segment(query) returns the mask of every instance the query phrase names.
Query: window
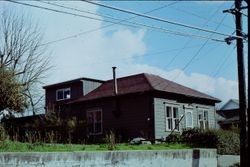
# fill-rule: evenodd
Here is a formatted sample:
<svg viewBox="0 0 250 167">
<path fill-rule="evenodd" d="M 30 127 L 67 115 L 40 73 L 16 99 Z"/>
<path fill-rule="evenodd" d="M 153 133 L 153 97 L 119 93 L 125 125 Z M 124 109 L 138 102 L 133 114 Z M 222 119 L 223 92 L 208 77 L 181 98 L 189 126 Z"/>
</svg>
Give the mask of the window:
<svg viewBox="0 0 250 167">
<path fill-rule="evenodd" d="M 88 110 L 87 113 L 87 118 L 88 132 L 91 136 L 92 135 L 102 134 L 102 110 L 100 109 L 96 109 L 92 110 Z"/>
<path fill-rule="evenodd" d="M 192 110 L 190 109 L 186 109 L 185 118 L 186 116 L 186 128 L 193 128 L 193 121 Z"/>
<path fill-rule="evenodd" d="M 198 119 L 198 124 L 201 129 L 208 129 L 209 127 L 208 115 L 208 111 L 206 110 L 199 110 Z"/>
<path fill-rule="evenodd" d="M 166 106 L 166 131 L 170 131 L 174 129 L 178 131 L 179 131 L 179 112 L 178 107 L 168 106 Z"/>
<path fill-rule="evenodd" d="M 69 88 L 66 88 L 62 89 L 58 89 L 56 92 L 56 97 L 57 101 L 68 99 L 72 98 L 71 97 L 71 89 Z"/>
</svg>

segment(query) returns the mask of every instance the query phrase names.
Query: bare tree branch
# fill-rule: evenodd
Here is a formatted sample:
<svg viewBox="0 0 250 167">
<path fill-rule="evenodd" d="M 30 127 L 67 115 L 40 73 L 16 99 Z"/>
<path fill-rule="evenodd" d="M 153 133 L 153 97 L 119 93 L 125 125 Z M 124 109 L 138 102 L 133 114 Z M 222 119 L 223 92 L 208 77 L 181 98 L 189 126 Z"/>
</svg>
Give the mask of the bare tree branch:
<svg viewBox="0 0 250 167">
<path fill-rule="evenodd" d="M 31 23 L 24 15 L 16 14 L 12 12 L 8 11 L 3 11 L 0 17 L 0 67 L 8 69 L 14 71 L 14 76 L 19 82 L 22 87 L 22 95 L 26 97 L 28 101 L 29 107 L 31 107 L 34 114 L 39 107 L 38 107 L 42 101 L 43 95 L 39 89 L 41 89 L 41 84 L 47 72 L 51 67 L 49 64 L 49 58 L 46 54 L 46 47 L 41 45 L 42 39 L 42 34 L 39 30 L 38 24 Z"/>
</svg>

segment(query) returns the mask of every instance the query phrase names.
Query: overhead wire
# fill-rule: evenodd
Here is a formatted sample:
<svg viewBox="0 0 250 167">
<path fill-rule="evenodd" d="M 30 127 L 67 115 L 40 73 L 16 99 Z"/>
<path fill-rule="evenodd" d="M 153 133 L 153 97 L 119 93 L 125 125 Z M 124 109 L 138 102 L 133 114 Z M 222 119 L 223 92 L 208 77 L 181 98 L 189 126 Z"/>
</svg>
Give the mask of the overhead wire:
<svg viewBox="0 0 250 167">
<path fill-rule="evenodd" d="M 114 10 L 119 11 L 125 13 L 131 14 L 139 16 L 153 20 L 154 20 L 166 23 L 172 24 L 178 26 L 180 26 L 192 29 L 199 30 L 204 32 L 211 33 L 224 36 L 229 36 L 229 34 L 224 33 L 211 30 L 198 27 L 191 25 L 181 23 L 164 19 L 162 18 L 157 17 L 144 14 L 132 11 L 119 8 L 108 5 L 106 5 L 99 3 L 87 0 L 81 0 L 81 1 L 89 3 L 95 5 L 103 7 Z M 243 37 L 239 36 L 234 36 L 232 37 L 243 39 Z"/>
<path fill-rule="evenodd" d="M 78 37 L 78 36 L 93 32 L 115 25 L 116 23 L 114 23 L 112 24 L 106 25 L 98 28 L 83 32 L 78 33 L 73 35 L 56 40 L 52 41 L 42 44 L 43 45 L 47 45 L 49 44 L 58 42 L 73 38 Z M 146 12 L 145 13 L 145 14 L 149 13 L 165 8 L 173 5 L 179 2 L 180 1 L 175 1 L 175 2 L 167 4 L 164 5 L 159 7 Z M 81 10 L 69 7 L 64 7 L 66 6 L 56 4 L 49 2 L 39 1 L 41 2 L 50 4 L 56 6 L 62 7 L 68 9 L 74 10 L 86 13 L 86 12 L 86 11 Z M 121 23 L 122 22 L 136 18 L 137 16 L 130 17 L 122 20 L 121 19 L 117 19 L 113 17 L 108 16 L 108 18 L 113 18 L 111 19 L 119 20 L 119 22 L 117 22 L 117 24 Z M 87 12 L 87 13 L 91 14 L 98 15 L 98 14 L 96 14 L 92 12 Z M 99 14 L 99 15 L 100 16 L 104 17 L 104 16 Z"/>
<path fill-rule="evenodd" d="M 38 1 L 41 3 L 48 4 L 59 7 L 66 9 L 72 10 L 75 11 L 89 14 L 96 15 L 102 17 L 108 18 L 110 19 L 119 20 L 119 21 L 122 19 L 118 19 L 109 15 L 100 14 L 95 12 L 85 11 L 87 10 L 82 10 L 70 7 L 69 7 L 55 3 L 53 3 L 46 1 Z M 167 4 L 161 6 L 149 11 L 144 13 L 145 14 L 149 13 L 165 8 L 173 5 L 178 3 L 180 1 L 177 1 Z M 129 20 L 133 18 L 135 18 L 135 17 L 131 17 Z M 139 16 L 135 16 L 137 17 Z"/>
<path fill-rule="evenodd" d="M 183 70 L 184 71 L 188 66 L 192 65 L 191 64 L 194 60 L 199 54 L 204 47 L 208 42 L 208 40 L 206 40 L 198 50 L 185 65 L 177 74 L 178 75 L 173 76 L 175 77 L 170 80 L 174 81 L 179 77 Z M 219 23 L 215 29 L 215 32 L 221 25 L 221 24 L 224 20 L 226 16 L 226 15 L 221 19 L 220 24 Z M 165 89 L 169 87 L 170 85 L 171 84 L 167 84 L 163 89 Z M 158 86 L 164 83 L 159 83 L 154 86 Z M 214 34 L 209 35 L 211 36 Z"/>
<path fill-rule="evenodd" d="M 123 22 L 127 20 L 132 19 L 138 16 L 131 17 L 127 19 L 121 20 L 118 22 L 109 21 L 100 19 L 101 18 L 95 18 L 87 16 L 77 14 L 64 11 L 53 9 L 41 6 L 34 5 L 26 3 L 11 0 L 7 0 L 7 1 L 18 4 L 33 7 L 38 8 L 55 12 L 60 13 L 76 16 L 83 17 L 88 19 L 92 19 L 94 20 L 108 22 L 113 23 L 108 25 L 107 25 L 94 29 L 93 29 L 79 33 L 62 38 L 57 40 L 51 41 L 48 42 L 40 45 L 40 46 L 47 45 L 53 43 L 58 42 L 72 38 L 74 38 L 81 35 L 97 31 L 101 29 L 106 28 L 112 26 L 116 24 L 124 25 L 132 27 L 137 27 L 135 26 L 122 23 Z M 172 4 L 162 6 L 162 7 L 157 8 L 145 13 L 149 13 L 160 9 L 171 5 L 176 3 L 170 3 Z"/>
<path fill-rule="evenodd" d="M 163 32 L 170 33 L 181 36 L 189 36 L 197 38 L 207 39 L 207 37 L 200 36 L 192 34 L 183 33 L 175 31 L 174 31 L 160 27 L 153 26 L 144 24 L 141 23 L 128 21 L 128 19 L 125 19 L 123 20 L 108 16 L 100 15 L 102 14 L 97 14 L 90 12 L 87 13 L 89 13 L 100 16 L 104 17 L 108 17 L 110 19 L 119 20 L 121 22 L 125 22 L 133 24 L 139 26 L 145 27 L 147 28 L 155 31 L 155 30 Z M 86 12 L 87 11 L 80 10 L 73 8 L 69 8 L 62 5 L 60 5 L 52 3 L 49 2 L 48 4 L 49 4 L 65 8 L 79 11 L 84 12 Z M 176 1 L 175 3 L 171 3 L 160 7 L 145 13 L 150 13 L 157 10 L 164 8 L 177 3 Z M 224 40 L 212 39 L 211 37 L 211 40 L 219 42 L 224 42 Z M 92 31 L 87 31 L 87 33 L 91 32 L 96 31 L 95 29 Z M 76 35 L 72 36 L 70 37 L 76 37 L 74 36 Z M 65 38 L 61 39 L 64 40 L 65 40 Z M 47 2 L 43 2 L 46 3 L 48 3 Z M 128 18 L 131 19 L 133 18 Z"/>
<path fill-rule="evenodd" d="M 182 13 L 188 14 L 192 16 L 194 16 L 201 19 L 206 20 L 209 22 L 216 23 L 214 24 L 218 24 L 220 23 L 214 20 L 210 20 L 212 19 L 207 18 L 195 13 L 182 9 L 180 9 L 176 7 L 172 7 L 172 9 L 175 9 L 177 11 L 184 12 Z M 221 24 L 222 26 L 230 28 L 235 30 L 235 27 L 229 26 L 230 25 Z"/>
<path fill-rule="evenodd" d="M 185 44 L 181 50 L 172 58 L 166 66 L 170 66 L 176 59 L 184 50 L 193 39 L 191 37 Z M 214 12 L 214 14 L 209 17 L 211 18 L 206 19 L 206 22 L 202 25 L 205 26 L 209 21 L 210 23 L 210 21 L 214 16 L 220 9 L 224 4 L 221 4 L 218 9 Z M 198 30 L 198 34 L 200 31 L 201 30 Z M 218 23 L 220 24 L 223 22 Z"/>
<path fill-rule="evenodd" d="M 172 52 L 175 52 L 181 49 L 182 48 L 176 48 L 174 49 L 169 49 L 155 52 L 149 53 L 142 55 L 135 56 L 122 58 L 118 58 L 114 59 L 114 58 L 111 60 L 107 60 L 109 62 L 125 60 L 137 58 L 138 56 L 138 58 L 142 57 L 143 58 L 151 56 L 164 54 Z M 200 46 L 202 45 L 200 45 L 193 45 L 186 48 L 187 49 L 195 48 Z M 99 64 L 98 62 L 102 63 L 106 60 L 99 60 L 101 61 L 95 61 L 95 64 Z"/>
<path fill-rule="evenodd" d="M 34 5 L 23 3 L 18 2 L 10 0 L 8 1 L 12 2 L 22 4 L 34 7 L 36 7 L 44 9 L 53 11 L 58 12 L 63 12 L 63 13 L 72 15 L 77 16 L 82 16 L 82 15 L 70 13 L 69 12 L 61 11 L 54 9 L 52 9 L 44 7 Z M 83 33 L 88 33 L 92 31 L 96 31 L 98 29 L 96 29 L 89 31 Z M 64 40 L 69 38 L 69 37 L 65 38 L 59 40 Z M 87 16 L 83 16 L 84 17 L 89 18 L 93 19 L 92 18 Z M 180 33 L 178 32 L 176 33 L 177 32 L 173 32 L 175 33 L 179 35 Z M 70 36 L 70 38 L 74 37 L 76 36 L 74 35 L 75 36 Z M 151 26 L 145 25 L 143 25 L 149 27 Z M 52 41 L 49 43 L 54 42 L 56 41 Z M 188 63 L 186 66 L 187 66 L 190 64 Z M 186 68 L 185 66 L 184 69 Z M 164 30 L 163 28 L 162 30 Z M 187 35 L 186 33 L 185 35 Z M 58 39 L 57 41 L 59 41 Z M 47 42 L 46 44 L 48 44 Z"/>
<path fill-rule="evenodd" d="M 206 40 L 196 53 L 197 54 L 194 54 L 191 58 L 181 70 L 174 79 L 174 80 L 178 78 L 181 73 L 181 71 L 184 71 L 194 60 L 200 53 L 201 51 L 205 46 L 208 42 L 208 40 Z M 222 18 L 221 22 L 221 24 L 224 20 L 226 16 L 226 15 Z M 215 31 L 220 27 L 220 23 L 215 29 Z M 209 35 L 211 36 L 214 34 Z"/>
<path fill-rule="evenodd" d="M 58 10 L 42 7 L 40 6 L 35 6 L 36 7 L 40 7 L 40 8 L 54 11 L 59 12 L 63 12 Z M 76 35 L 65 38 L 59 40 L 64 40 L 72 37 L 76 37 L 74 36 Z M 98 29 L 96 29 L 89 31 L 83 33 L 88 33 L 92 31 L 96 31 Z M 65 12 L 64 10 L 64 13 L 68 14 L 72 14 L 73 13 Z M 83 15 L 73 14 L 74 15 L 78 16 L 82 16 Z M 11 2 L 18 3 L 15 1 L 9 1 Z M 66 6 L 58 5 L 61 7 L 65 7 Z M 25 5 L 29 5 L 30 6 L 30 4 L 26 4 L 25 2 Z M 176 33 L 176 36 L 178 34 L 179 36 L 179 33 Z M 84 16 L 85 17 L 89 18 L 90 17 Z M 72 9 L 74 8 L 70 8 L 68 9 Z M 32 6 L 34 7 L 34 5 L 31 5 Z M 148 25 L 143 25 L 146 26 Z M 56 41 L 51 41 L 54 42 Z M 50 4 L 52 4 L 51 2 Z M 169 6 L 168 4 L 167 6 Z M 163 8 L 162 6 L 161 8 Z M 59 41 L 58 39 L 57 41 Z M 49 43 L 51 43 L 50 41 Z M 48 44 L 47 42 L 46 44 Z"/>
<path fill-rule="evenodd" d="M 231 54 L 227 54 L 227 55 L 223 61 L 222 60 L 222 64 L 221 62 L 217 69 L 213 74 L 212 76 L 213 78 L 217 76 L 221 70 L 228 60 L 233 54 L 236 47 L 235 45 L 231 51 Z"/>
<path fill-rule="evenodd" d="M 21 2 L 19 2 L 11 0 L 7 0 L 7 1 L 23 5 L 33 7 L 51 11 L 59 13 L 82 17 L 99 21 L 110 22 L 114 24 L 119 24 L 132 27 L 137 27 L 134 25 L 141 26 L 142 26 L 155 31 L 158 31 L 166 33 L 170 33 L 176 35 L 183 36 L 188 37 L 186 36 L 193 37 L 203 39 L 208 39 L 219 42 L 224 42 L 224 40 L 217 39 L 213 38 L 210 38 L 193 34 L 189 34 L 176 31 L 169 30 L 161 27 L 157 27 L 140 23 L 133 22 L 128 22 L 133 24 L 133 25 L 121 23 L 121 22 L 126 21 L 127 21 L 128 23 L 127 19 L 121 20 L 118 22 L 103 20 L 99 18 L 95 18 L 78 14 L 68 12 L 55 9 L 34 5 Z M 80 35 L 86 34 L 92 32 L 111 26 L 112 25 L 107 25 L 102 27 L 101 27 L 87 31 L 76 34 L 66 37 L 56 40 L 45 43 L 40 45 L 40 46 L 47 45 L 53 43 L 58 42 L 72 38 L 74 38 Z M 156 9 L 152 10 L 155 11 L 155 10 Z"/>
<path fill-rule="evenodd" d="M 68 9 L 74 10 L 82 12 L 96 15 L 95 13 L 83 11 L 84 10 L 80 10 L 73 8 L 65 7 L 65 6 L 52 3 L 48 2 L 41 1 L 44 3 L 45 3 L 56 6 L 61 7 Z M 177 2 L 166 5 L 160 7 L 152 10 L 148 12 L 147 13 L 155 11 L 159 9 L 161 9 L 165 7 L 169 6 L 176 3 Z M 146 56 L 159 54 L 166 53 L 166 51 L 161 51 L 156 53 L 150 54 L 143 55 Z M 103 15 L 98 15 L 101 16 L 103 17 Z M 167 51 L 171 51 L 173 50 L 169 50 Z M 97 29 L 92 30 L 94 31 Z M 87 31 L 90 32 L 92 31 Z M 135 17 L 137 17 L 136 15 Z M 53 40 L 52 42 L 54 42 Z M 176 50 L 175 48 L 174 50 Z M 112 18 L 113 20 L 113 17 Z"/>
</svg>

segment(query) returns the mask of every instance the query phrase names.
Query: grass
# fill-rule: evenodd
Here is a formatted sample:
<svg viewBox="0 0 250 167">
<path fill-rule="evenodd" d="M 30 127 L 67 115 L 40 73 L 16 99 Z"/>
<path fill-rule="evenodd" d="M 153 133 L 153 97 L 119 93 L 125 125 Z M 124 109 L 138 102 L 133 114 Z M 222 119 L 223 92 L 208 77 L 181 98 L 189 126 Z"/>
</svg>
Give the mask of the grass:
<svg viewBox="0 0 250 167">
<path fill-rule="evenodd" d="M 29 143 L 25 143 L 14 141 L 6 140 L 4 141 L 0 141 L 0 152 L 61 152 L 82 151 L 108 151 L 108 146 L 107 144 L 103 144 L 97 145 L 98 144 L 92 145 L 71 144 L 55 144 L 35 143 L 31 144 Z M 184 144 L 180 144 L 176 143 L 177 144 L 170 143 L 172 144 L 165 144 L 145 145 L 139 145 L 121 144 L 117 144 L 114 149 L 115 150 L 159 150 L 178 149 L 187 149 L 192 148 L 189 146 Z"/>
</svg>

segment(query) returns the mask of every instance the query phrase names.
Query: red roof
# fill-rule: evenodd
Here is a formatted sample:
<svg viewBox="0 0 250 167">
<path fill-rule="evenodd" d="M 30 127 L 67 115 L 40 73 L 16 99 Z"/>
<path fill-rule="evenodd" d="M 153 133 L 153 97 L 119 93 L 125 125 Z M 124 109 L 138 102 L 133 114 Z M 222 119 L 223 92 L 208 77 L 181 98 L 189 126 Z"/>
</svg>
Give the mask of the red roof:
<svg viewBox="0 0 250 167">
<path fill-rule="evenodd" d="M 118 95 L 123 95 L 127 94 L 143 92 L 150 91 L 159 91 L 178 94 L 189 96 L 197 98 L 200 98 L 212 100 L 216 102 L 220 102 L 220 100 L 216 98 L 195 90 L 181 85 L 163 78 L 159 76 L 151 74 L 147 74 L 143 73 L 141 74 L 133 75 L 117 79 Z M 99 87 L 88 94 L 69 103 L 71 103 L 85 101 L 90 100 L 97 99 L 105 97 L 109 97 L 114 96 L 113 85 L 113 80 L 108 80 Z"/>
</svg>

